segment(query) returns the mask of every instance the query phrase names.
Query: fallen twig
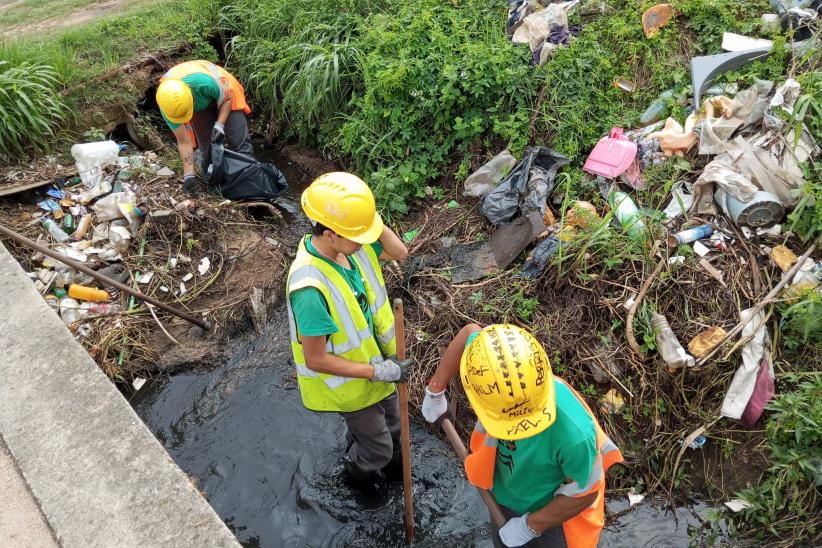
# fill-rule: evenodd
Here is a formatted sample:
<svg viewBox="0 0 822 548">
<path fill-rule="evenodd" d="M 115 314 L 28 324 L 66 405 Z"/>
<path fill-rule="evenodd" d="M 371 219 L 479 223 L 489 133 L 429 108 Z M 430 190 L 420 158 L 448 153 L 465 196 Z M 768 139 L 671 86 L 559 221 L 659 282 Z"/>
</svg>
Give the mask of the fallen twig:
<svg viewBox="0 0 822 548">
<path fill-rule="evenodd" d="M 626 336 L 629 345 L 632 350 L 638 357 L 642 358 L 641 350 L 634 336 L 633 321 L 639 305 L 648 291 L 653 282 L 665 266 L 667 262 L 667 258 L 663 255 L 652 273 L 644 282 L 637 296 L 628 312 L 626 323 Z"/>
</svg>

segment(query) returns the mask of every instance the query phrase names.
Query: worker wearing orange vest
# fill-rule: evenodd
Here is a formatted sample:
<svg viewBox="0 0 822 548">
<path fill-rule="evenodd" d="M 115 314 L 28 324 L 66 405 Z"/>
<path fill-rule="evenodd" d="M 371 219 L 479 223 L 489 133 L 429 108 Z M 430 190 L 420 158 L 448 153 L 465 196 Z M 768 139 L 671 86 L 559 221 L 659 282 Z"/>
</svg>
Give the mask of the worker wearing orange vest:
<svg viewBox="0 0 822 548">
<path fill-rule="evenodd" d="M 430 422 L 436 422 L 448 412 L 445 390 L 451 378 L 458 372 L 469 401 L 478 418 L 471 440 L 471 453 L 464 462 L 469 483 L 491 490 L 508 521 L 499 529 L 494 526 L 493 541 L 495 546 L 507 546 L 592 548 L 596 546 L 604 523 L 605 472 L 613 463 L 622 462 L 622 454 L 603 431 L 582 397 L 565 382 L 553 376 L 547 355 L 538 341 L 524 329 L 511 325 L 492 325 L 485 328 L 472 324 L 462 329 L 448 347 L 427 387 L 421 413 Z"/>
<path fill-rule="evenodd" d="M 173 67 L 162 76 L 156 94 L 157 103 L 164 119 L 173 132 L 176 139 L 184 170 L 184 190 L 192 192 L 195 179 L 194 149 L 200 148 L 203 159 L 202 166 L 207 166 L 210 155 L 209 144 L 213 141 L 224 141 L 228 148 L 249 156 L 253 155 L 246 117 L 251 111 L 246 101 L 243 88 L 234 76 L 221 67 L 204 60 L 182 62 Z"/>
</svg>

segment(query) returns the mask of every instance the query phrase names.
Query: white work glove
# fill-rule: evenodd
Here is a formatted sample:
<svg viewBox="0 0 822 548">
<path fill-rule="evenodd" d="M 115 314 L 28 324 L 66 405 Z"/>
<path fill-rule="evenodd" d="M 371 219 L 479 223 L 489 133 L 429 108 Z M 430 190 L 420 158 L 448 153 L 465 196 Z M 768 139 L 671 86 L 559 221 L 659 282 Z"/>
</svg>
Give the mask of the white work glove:
<svg viewBox="0 0 822 548">
<path fill-rule="evenodd" d="M 425 395 L 422 406 L 422 416 L 430 423 L 434 423 L 448 411 L 448 403 L 444 390 L 437 393 L 431 392 L 430 387 L 425 387 Z"/>
<path fill-rule="evenodd" d="M 526 544 L 539 536 L 530 529 L 527 524 L 527 519 L 528 513 L 522 516 L 509 519 L 499 531 L 500 539 L 505 546 L 510 547 L 518 547 Z"/>
<path fill-rule="evenodd" d="M 392 356 L 379 363 L 372 364 L 374 368 L 374 374 L 370 380 L 373 382 L 405 382 L 408 376 L 410 367 L 412 360 L 410 359 L 399 361 L 396 357 Z"/>
<path fill-rule="evenodd" d="M 225 132 L 223 123 L 215 122 L 212 132 L 212 142 L 219 142 L 225 139 Z"/>
</svg>

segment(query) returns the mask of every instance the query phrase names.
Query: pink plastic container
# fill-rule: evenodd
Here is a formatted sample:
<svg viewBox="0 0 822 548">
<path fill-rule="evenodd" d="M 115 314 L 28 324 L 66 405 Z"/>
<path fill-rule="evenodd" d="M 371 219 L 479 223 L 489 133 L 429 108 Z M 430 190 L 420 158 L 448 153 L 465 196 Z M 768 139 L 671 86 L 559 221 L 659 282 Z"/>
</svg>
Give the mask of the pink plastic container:
<svg viewBox="0 0 822 548">
<path fill-rule="evenodd" d="M 593 149 L 583 167 L 584 171 L 610 179 L 617 177 L 628 169 L 636 157 L 637 145 L 623 136 L 623 129 L 619 127 L 613 127 L 608 137 L 601 139 Z"/>
</svg>

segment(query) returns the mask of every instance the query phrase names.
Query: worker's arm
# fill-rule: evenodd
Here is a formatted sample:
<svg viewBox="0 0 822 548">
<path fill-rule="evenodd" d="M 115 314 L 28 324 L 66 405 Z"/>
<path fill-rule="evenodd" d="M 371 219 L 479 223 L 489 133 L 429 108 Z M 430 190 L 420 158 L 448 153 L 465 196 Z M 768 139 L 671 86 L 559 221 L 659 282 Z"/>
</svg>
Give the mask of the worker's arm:
<svg viewBox="0 0 822 548">
<path fill-rule="evenodd" d="M 326 336 L 302 336 L 303 351 L 307 367 L 313 371 L 320 373 L 325 373 L 340 376 L 371 379 L 376 371 L 373 365 L 355 362 L 326 352 Z"/>
<path fill-rule="evenodd" d="M 224 126 L 232 110 L 231 92 L 229 90 L 224 98 L 224 102 L 220 105 L 216 122 Z"/>
<path fill-rule="evenodd" d="M 461 329 L 451 342 L 442 356 L 439 364 L 431 380 L 432 391 L 437 391 L 444 390 L 452 378 L 458 374 L 462 355 L 469 337 L 482 329 L 478 324 L 469 324 Z"/>
<path fill-rule="evenodd" d="M 593 504 L 596 499 L 598 491 L 581 497 L 571 497 L 563 495 L 557 495 L 548 503 L 542 508 L 527 515 L 527 526 L 536 533 L 540 533 L 561 525 L 562 523 L 571 519 Z"/>
<path fill-rule="evenodd" d="M 172 130 L 176 139 L 179 153 L 182 161 L 184 176 L 190 175 L 194 175 L 195 171 L 194 164 L 194 147 L 185 125 L 181 125 Z"/>
<path fill-rule="evenodd" d="M 394 260 L 401 261 L 405 260 L 408 255 L 408 250 L 400 238 L 387 226 L 385 226 L 382 234 L 379 239 L 379 241 L 383 249 L 379 257 L 382 260 Z"/>
</svg>

